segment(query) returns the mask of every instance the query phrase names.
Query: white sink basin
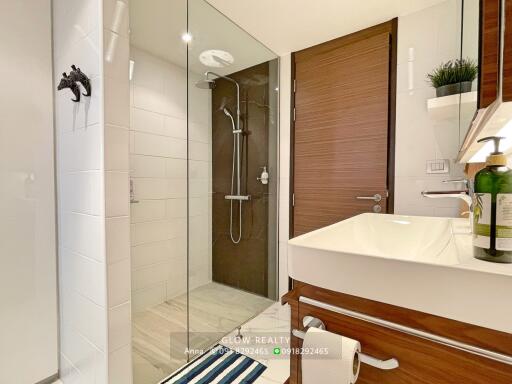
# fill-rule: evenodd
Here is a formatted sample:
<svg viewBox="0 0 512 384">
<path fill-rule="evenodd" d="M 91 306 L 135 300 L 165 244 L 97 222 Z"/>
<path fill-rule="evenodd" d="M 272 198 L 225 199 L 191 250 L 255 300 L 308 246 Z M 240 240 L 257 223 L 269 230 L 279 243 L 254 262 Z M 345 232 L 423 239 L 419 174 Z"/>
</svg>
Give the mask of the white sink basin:
<svg viewBox="0 0 512 384">
<path fill-rule="evenodd" d="M 328 289 L 437 315 L 490 328 L 512 333 L 512 307 L 510 303 L 512 292 L 512 264 L 496 264 L 474 259 L 472 255 L 471 236 L 467 219 L 389 215 L 366 213 L 289 240 L 288 269 L 291 277 L 300 281 Z"/>
<path fill-rule="evenodd" d="M 325 228 L 304 235 L 291 240 L 288 244 L 306 247 L 362 255 L 440 264 L 457 264 L 459 260 L 452 235 L 452 224 L 450 219 L 446 218 L 401 216 L 366 213 L 354 217 Z M 469 226 L 464 232 L 469 233 Z"/>
</svg>

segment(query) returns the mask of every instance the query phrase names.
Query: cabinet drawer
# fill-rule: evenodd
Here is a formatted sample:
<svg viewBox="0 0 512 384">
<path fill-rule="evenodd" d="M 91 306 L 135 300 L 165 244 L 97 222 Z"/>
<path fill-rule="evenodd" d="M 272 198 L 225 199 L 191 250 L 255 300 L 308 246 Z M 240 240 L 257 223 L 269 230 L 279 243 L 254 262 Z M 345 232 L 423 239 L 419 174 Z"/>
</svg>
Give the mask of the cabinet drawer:
<svg viewBox="0 0 512 384">
<path fill-rule="evenodd" d="M 480 384 L 488 383 L 499 384 L 512 384 L 512 366 L 450 347 L 425 339 L 378 325 L 336 313 L 304 303 L 298 303 L 299 324 L 304 316 L 310 315 L 321 319 L 325 324 L 328 331 L 343 335 L 360 341 L 363 350 L 366 354 L 385 360 L 393 357 L 398 359 L 400 365 L 397 369 L 386 371 L 362 364 L 358 383 L 371 384 Z M 300 384 L 300 361 L 297 361 L 298 367 L 298 381 Z M 293 340 L 300 345 L 301 340 Z"/>
</svg>

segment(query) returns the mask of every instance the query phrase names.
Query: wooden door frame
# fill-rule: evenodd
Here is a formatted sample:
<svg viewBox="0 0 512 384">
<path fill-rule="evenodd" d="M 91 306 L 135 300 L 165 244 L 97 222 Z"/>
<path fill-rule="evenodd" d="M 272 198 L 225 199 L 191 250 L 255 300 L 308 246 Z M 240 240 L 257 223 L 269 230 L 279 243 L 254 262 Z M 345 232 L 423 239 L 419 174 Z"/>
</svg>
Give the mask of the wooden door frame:
<svg viewBox="0 0 512 384">
<path fill-rule="evenodd" d="M 388 152 L 387 189 L 389 194 L 387 202 L 387 208 L 386 213 L 394 213 L 394 198 L 395 192 L 394 188 L 395 176 L 395 137 L 396 115 L 396 90 L 397 68 L 397 39 L 398 17 L 391 20 L 374 26 L 321 44 L 343 45 L 366 39 L 384 32 L 388 32 L 390 37 L 389 79 L 388 128 Z M 295 56 L 296 52 L 291 52 L 291 78 L 290 101 L 290 173 L 289 178 L 290 182 L 289 195 L 289 238 L 293 238 L 294 228 L 294 206 L 293 202 L 294 190 L 295 134 L 295 85 L 296 73 Z"/>
</svg>

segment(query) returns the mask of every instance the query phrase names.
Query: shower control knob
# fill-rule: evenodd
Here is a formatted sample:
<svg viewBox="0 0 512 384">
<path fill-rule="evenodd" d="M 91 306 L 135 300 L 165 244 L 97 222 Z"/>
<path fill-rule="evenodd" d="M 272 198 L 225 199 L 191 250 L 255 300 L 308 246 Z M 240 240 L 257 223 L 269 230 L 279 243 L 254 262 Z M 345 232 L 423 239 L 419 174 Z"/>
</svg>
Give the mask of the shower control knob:
<svg viewBox="0 0 512 384">
<path fill-rule="evenodd" d="M 266 166 L 264 166 L 260 168 L 262 168 L 262 172 L 260 176 L 261 177 L 257 177 L 257 180 L 261 182 L 262 184 L 267 185 L 269 181 L 269 174 Z"/>
</svg>

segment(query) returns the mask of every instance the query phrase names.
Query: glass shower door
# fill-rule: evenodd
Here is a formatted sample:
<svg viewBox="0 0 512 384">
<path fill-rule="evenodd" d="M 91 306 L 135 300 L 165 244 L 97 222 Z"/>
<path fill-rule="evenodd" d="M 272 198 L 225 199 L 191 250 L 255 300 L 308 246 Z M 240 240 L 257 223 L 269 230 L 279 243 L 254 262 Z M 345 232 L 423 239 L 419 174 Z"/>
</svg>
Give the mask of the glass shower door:
<svg viewBox="0 0 512 384">
<path fill-rule="evenodd" d="M 199 353 L 271 305 L 277 296 L 276 269 L 277 173 L 277 82 L 278 65 L 276 55 L 203 0 L 188 0 L 188 30 L 191 39 L 188 44 L 188 208 L 189 346 L 193 352 Z"/>
<path fill-rule="evenodd" d="M 187 0 L 162 1 L 158 0 L 130 0 L 131 116 L 130 138 L 131 200 L 132 319 L 134 384 L 155 384 L 175 371 L 187 362 L 188 330 L 187 269 L 187 47 L 185 34 L 187 30 Z"/>
</svg>

